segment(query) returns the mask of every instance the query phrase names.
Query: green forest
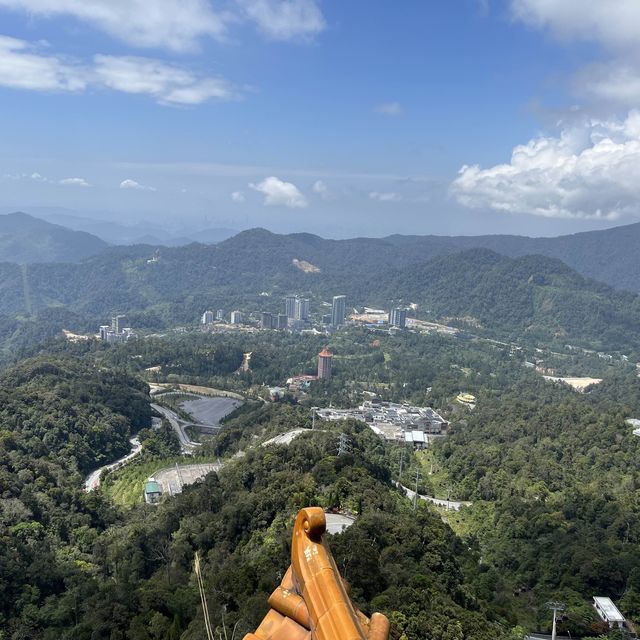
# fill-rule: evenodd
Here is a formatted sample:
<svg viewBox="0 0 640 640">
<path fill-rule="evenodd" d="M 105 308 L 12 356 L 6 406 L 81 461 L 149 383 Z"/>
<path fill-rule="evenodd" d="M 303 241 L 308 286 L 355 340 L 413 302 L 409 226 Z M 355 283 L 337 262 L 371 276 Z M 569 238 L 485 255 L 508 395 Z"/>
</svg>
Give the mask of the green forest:
<svg viewBox="0 0 640 640">
<path fill-rule="evenodd" d="M 147 246 L 113 247 L 78 263 L 44 263 L 24 264 L 0 263 L 0 291 L 4 302 L 0 317 L 0 353 L 8 363 L 13 353 L 67 330 L 93 333 L 115 313 L 126 313 L 128 324 L 143 334 L 169 331 L 178 326 L 194 326 L 204 309 L 240 309 L 257 317 L 261 311 L 283 312 L 284 296 L 295 293 L 310 297 L 313 319 L 319 323 L 326 301 L 338 293 L 347 295 L 350 307 L 378 306 L 384 309 L 391 303 L 416 306 L 413 315 L 424 320 L 444 320 L 480 336 L 524 342 L 530 345 L 576 345 L 593 349 L 632 354 L 640 336 L 640 299 L 637 294 L 618 290 L 585 277 L 554 258 L 537 255 L 506 257 L 489 249 L 473 248 L 440 256 L 423 243 L 370 240 L 331 241 L 304 234 L 280 236 L 258 229 L 245 232 L 217 245 L 193 245 L 155 250 Z M 319 268 L 318 272 L 305 273 L 293 264 L 303 258 Z"/>
<path fill-rule="evenodd" d="M 0 639 L 186 639 L 202 637 L 205 627 L 192 565 L 195 552 L 201 553 L 213 626 L 245 633 L 256 627 L 267 608 L 266 599 L 287 566 L 293 518 L 300 507 L 314 505 L 356 513 L 356 523 L 329 543 L 356 603 L 366 614 L 380 609 L 392 620 L 392 640 L 522 639 L 527 629 L 549 631 L 548 599 L 561 599 L 568 606 L 559 628 L 575 636 L 604 633 L 589 603 L 593 594 L 613 597 L 631 619 L 640 617 L 640 575 L 637 440 L 625 419 L 640 416 L 640 391 L 634 363 L 640 310 L 637 297 L 585 279 L 555 259 L 532 256 L 511 259 L 480 248 L 453 256 L 414 258 L 411 272 L 395 267 L 373 277 L 374 245 L 359 242 L 368 259 L 354 259 L 342 243 L 319 244 L 309 235 L 282 237 L 255 230 L 214 247 L 194 246 L 162 251 L 158 262 L 148 263 L 148 247 L 113 248 L 79 264 L 1 265 L 5 306 L 0 335 L 5 351 L 0 387 L 2 467 L 0 478 Z M 204 333 L 191 329 L 204 307 L 240 307 L 248 311 L 280 310 L 283 295 L 295 290 L 311 297 L 316 308 L 338 290 L 355 305 L 416 301 L 418 318 L 445 321 L 463 329 L 456 335 L 387 332 L 355 327 L 325 335 L 269 331 Z M 217 436 L 201 438 L 197 461 L 224 460 L 223 469 L 155 507 L 142 503 L 142 485 L 148 475 L 181 459 L 181 445 L 168 421 L 151 429 L 150 383 L 201 385 L 241 393 L 247 401 L 226 420 Z M 333 423 L 281 447 L 259 447 L 260 442 L 289 430 L 312 427 L 311 407 L 354 407 L 369 397 L 435 407 L 450 422 L 449 431 L 423 454 L 381 440 L 362 423 Z M 118 308 L 142 337 L 120 345 L 62 340 L 61 328 L 91 332 Z M 306 391 L 271 402 L 269 387 L 284 387 L 289 377 L 316 373 L 318 351 L 327 346 L 334 354 L 332 379 L 314 382 Z M 396 483 L 410 485 L 418 471 L 421 494 L 471 501 L 460 513 L 448 513 L 420 500 L 416 512 Z M 100 489 L 86 494 L 83 483 L 88 473 L 128 453 L 134 434 L 142 444 L 142 454 L 124 468 L 105 475 Z M 544 381 L 535 367 L 562 375 L 587 375 L 604 380 L 584 394 Z M 323 274 L 303 273 L 292 266 L 292 255 L 321 263 Z M 473 412 L 455 402 L 460 391 L 477 396 Z M 351 454 L 337 456 L 339 434 L 348 435 Z M 252 353 L 250 370 L 239 371 L 246 352 Z M 177 397 L 171 406 L 186 419 Z"/>
<path fill-rule="evenodd" d="M 634 363 L 569 349 L 540 351 L 482 339 L 401 332 L 393 335 L 354 327 L 329 337 L 264 331 L 240 334 L 178 334 L 110 346 L 94 341 L 73 344 L 58 338 L 23 352 L 1 377 L 0 566 L 0 637 L 8 639 L 186 639 L 203 637 L 204 623 L 192 563 L 196 550 L 201 554 L 212 625 L 243 634 L 256 627 L 267 608 L 267 598 L 288 565 L 293 518 L 299 508 L 310 505 L 349 510 L 358 516 L 352 528 L 331 538 L 330 545 L 356 604 L 366 613 L 382 610 L 392 621 L 392 640 L 523 639 L 526 630 L 550 631 L 549 599 L 560 599 L 567 606 L 558 628 L 576 637 L 606 633 L 590 605 L 592 595 L 609 595 L 632 621 L 640 617 L 640 533 L 637 456 L 640 443 L 625 420 L 640 415 L 640 389 Z M 224 468 L 155 507 L 130 498 L 154 470 L 174 464 L 181 449 L 168 422 L 152 430 L 149 383 L 192 383 L 242 393 L 248 400 L 226 420 L 218 436 L 204 439 L 195 461 L 224 460 Z M 291 429 L 312 427 L 311 406 L 354 407 L 370 393 L 387 400 L 433 406 L 450 421 L 449 433 L 423 454 L 381 440 L 359 422 L 324 423 L 285 446 L 259 447 L 260 442 Z M 323 345 L 334 351 L 333 379 L 314 383 L 305 393 L 269 403 L 267 389 L 298 373 L 312 373 Z M 92 470 L 127 453 L 133 433 L 143 442 L 143 454 L 128 466 L 107 476 L 98 492 L 84 493 L 83 478 Z M 525 362 L 542 358 L 565 375 L 596 375 L 604 381 L 583 394 L 545 380 Z M 394 483 L 411 486 L 418 470 L 421 494 L 471 501 L 472 505 L 454 514 L 419 500 L 417 511 Z M 459 391 L 476 394 L 478 404 L 472 412 L 454 402 Z M 236 373 L 245 351 L 253 351 L 251 371 Z M 349 437 L 350 454 L 337 456 L 339 434 Z"/>
</svg>

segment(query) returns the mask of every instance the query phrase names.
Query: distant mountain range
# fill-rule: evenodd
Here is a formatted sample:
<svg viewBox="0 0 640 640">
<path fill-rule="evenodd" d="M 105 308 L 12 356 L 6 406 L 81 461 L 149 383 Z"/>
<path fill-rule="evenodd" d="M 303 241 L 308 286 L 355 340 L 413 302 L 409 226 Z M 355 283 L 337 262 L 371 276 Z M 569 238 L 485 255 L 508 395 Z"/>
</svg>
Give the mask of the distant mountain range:
<svg viewBox="0 0 640 640">
<path fill-rule="evenodd" d="M 290 253 L 327 271 L 334 265 L 363 272 L 376 267 L 408 265 L 474 248 L 485 248 L 510 257 L 542 255 L 559 259 L 583 275 L 606 283 L 616 288 L 640 292 L 640 223 L 606 229 L 550 238 L 535 238 L 507 235 L 467 236 L 411 236 L 395 235 L 380 239 L 362 238 L 343 240 L 326 240 L 314 235 L 302 233 L 280 235 L 261 229 L 254 229 L 237 234 L 233 229 L 219 228 L 205 229 L 179 237 L 171 235 L 160 227 L 140 224 L 129 227 L 115 223 L 76 216 L 62 211 L 46 210 L 47 221 L 22 213 L 0 215 L 0 261 L 24 263 L 41 262 L 78 261 L 101 252 L 109 245 L 183 246 L 197 242 L 203 244 L 217 244 L 236 237 L 236 241 L 227 246 L 236 248 L 243 255 L 242 263 L 256 265 L 274 260 L 281 260 Z M 276 258 L 270 255 L 271 251 L 281 252 Z"/>
<path fill-rule="evenodd" d="M 620 350 L 632 354 L 640 342 L 640 295 L 619 291 L 581 275 L 557 259 L 538 255 L 511 258 L 480 247 L 446 255 L 429 256 L 418 241 L 365 239 L 333 241 L 306 234 L 278 235 L 259 229 L 244 232 L 216 245 L 195 244 L 157 250 L 150 246 L 111 247 L 79 263 L 18 265 L 0 262 L 0 292 L 3 302 L 4 319 L 0 317 L 0 340 L 23 344 L 67 328 L 93 331 L 115 311 L 126 314 L 131 326 L 154 331 L 195 322 L 205 309 L 242 309 L 246 311 L 283 311 L 283 296 L 293 292 L 311 296 L 317 313 L 319 302 L 337 294 L 347 294 L 349 307 L 369 305 L 385 308 L 393 301 L 399 304 L 416 303 L 423 317 L 461 324 L 482 335 L 501 339 L 528 340 L 534 343 L 571 343 L 601 350 Z"/>
<path fill-rule="evenodd" d="M 486 248 L 511 257 L 537 254 L 557 258 L 584 275 L 599 280 L 617 288 L 640 292 L 640 222 L 603 230 L 585 232 L 549 238 L 534 238 L 506 235 L 442 237 L 438 236 L 391 236 L 383 239 L 410 253 L 419 252 L 424 256 L 435 256 L 472 248 Z"/>
<path fill-rule="evenodd" d="M 219 242 L 237 234 L 237 230 L 221 227 L 187 229 L 177 232 L 169 231 L 156 221 L 138 221 L 132 224 L 123 224 L 111 219 L 109 213 L 105 212 L 98 217 L 89 217 L 69 209 L 54 207 L 36 207 L 27 211 L 36 217 L 74 230 L 87 232 L 97 236 L 112 245 L 123 245 L 146 244 L 165 246 L 180 246 L 196 242 L 211 244 Z"/>
<path fill-rule="evenodd" d="M 0 261 L 20 263 L 78 261 L 103 251 L 108 245 L 104 240 L 85 232 L 73 230 L 47 222 L 24 213 L 18 212 L 0 216 Z"/>
<path fill-rule="evenodd" d="M 281 311 L 283 295 L 294 292 L 325 300 L 336 294 L 346 294 L 352 306 L 415 303 L 432 318 L 464 318 L 485 335 L 546 342 L 567 341 L 603 349 L 632 350 L 640 341 L 640 296 L 630 292 L 620 291 L 582 275 L 589 275 L 629 289 L 639 290 L 638 225 L 556 238 L 536 239 L 508 236 L 463 237 L 395 236 L 379 239 L 326 240 L 311 234 L 278 235 L 263 229 L 248 230 L 212 246 L 200 243 L 157 250 L 158 245 L 110 246 L 96 236 L 54 225 L 23 213 L 0 216 L 0 343 L 26 332 L 28 342 L 66 328 L 91 329 L 115 311 L 128 314 L 132 326 L 154 330 L 192 322 L 207 308 Z"/>
</svg>

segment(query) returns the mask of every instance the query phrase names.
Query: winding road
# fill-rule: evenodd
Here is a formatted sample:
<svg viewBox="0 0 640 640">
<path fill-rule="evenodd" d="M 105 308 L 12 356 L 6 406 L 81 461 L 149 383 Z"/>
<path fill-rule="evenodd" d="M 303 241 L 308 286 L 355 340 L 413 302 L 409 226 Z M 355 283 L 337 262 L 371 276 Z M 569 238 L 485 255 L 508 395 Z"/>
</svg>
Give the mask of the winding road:
<svg viewBox="0 0 640 640">
<path fill-rule="evenodd" d="M 473 502 L 465 501 L 457 501 L 437 498 L 418 494 L 418 496 L 421 500 L 428 501 L 438 506 L 443 507 L 448 510 L 452 510 L 457 511 L 461 508 L 471 506 Z M 395 481 L 396 487 L 402 488 L 408 498 L 412 500 L 416 494 L 414 491 L 403 485 Z"/>
<path fill-rule="evenodd" d="M 178 417 L 176 413 L 169 409 L 158 404 L 152 403 L 150 406 L 167 419 L 178 436 L 183 454 L 192 454 L 195 448 L 201 446 L 201 443 L 192 441 L 189 437 L 185 430 L 185 426 L 191 424 L 182 420 Z"/>
<path fill-rule="evenodd" d="M 89 492 L 95 490 L 100 486 L 100 479 L 103 471 L 106 470 L 111 471 L 120 467 L 126 464 L 140 453 L 142 449 L 142 446 L 137 437 L 133 437 L 129 441 L 132 446 L 131 452 L 112 463 L 103 466 L 91 472 L 86 478 L 84 484 L 84 491 Z"/>
</svg>

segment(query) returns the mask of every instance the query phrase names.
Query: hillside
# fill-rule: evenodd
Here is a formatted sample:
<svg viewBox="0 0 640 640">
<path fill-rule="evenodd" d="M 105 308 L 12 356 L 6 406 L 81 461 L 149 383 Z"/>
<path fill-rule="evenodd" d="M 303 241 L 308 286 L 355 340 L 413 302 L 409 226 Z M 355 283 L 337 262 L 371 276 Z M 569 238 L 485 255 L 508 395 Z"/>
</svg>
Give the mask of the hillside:
<svg viewBox="0 0 640 640">
<path fill-rule="evenodd" d="M 100 252 L 108 246 L 106 242 L 95 236 L 85 232 L 75 231 L 20 212 L 0 216 L 0 262 L 11 262 L 20 264 L 31 263 L 62 262 L 76 262 Z"/>
<path fill-rule="evenodd" d="M 383 239 L 411 255 L 420 254 L 430 256 L 443 255 L 470 248 L 486 248 L 511 257 L 535 254 L 558 258 L 585 276 L 604 282 L 616 288 L 640 292 L 640 256 L 637 251 L 640 241 L 640 222 L 603 230 L 585 232 L 549 238 L 533 238 L 509 235 L 469 236 L 448 237 L 444 236 L 391 236 Z"/>
<path fill-rule="evenodd" d="M 0 323 L 0 338 L 11 339 L 25 331 L 29 342 L 40 330 L 45 336 L 65 328 L 93 330 L 116 310 L 127 315 L 133 327 L 155 330 L 194 322 L 205 308 L 279 311 L 284 296 L 292 292 L 303 293 L 313 299 L 314 314 L 321 312 L 320 302 L 338 293 L 347 294 L 350 306 L 375 305 L 385 307 L 392 300 L 418 304 L 419 312 L 424 319 L 472 318 L 473 331 L 498 338 L 569 342 L 594 348 L 629 351 L 640 337 L 640 300 L 635 294 L 619 291 L 585 278 L 556 259 L 540 256 L 510 258 L 482 248 L 438 257 L 398 256 L 398 249 L 388 242 L 368 239 L 330 241 L 304 234 L 282 236 L 253 229 L 212 247 L 198 244 L 175 248 L 163 248 L 155 260 L 153 247 L 143 246 L 111 248 L 78 264 L 34 264 L 23 270 L 12 264 L 0 264 L 0 289 L 4 302 L 5 323 Z M 38 314 L 42 322 L 36 327 L 33 322 L 15 324 L 17 316 L 30 317 Z M 293 260 L 305 261 L 317 268 L 311 271 L 298 268 Z"/>
<path fill-rule="evenodd" d="M 437 315 L 470 318 L 477 328 L 515 339 L 527 336 L 542 342 L 560 341 L 611 349 L 629 350 L 639 338 L 640 298 L 634 294 L 620 291 L 582 276 L 557 259 L 534 255 L 511 259 L 486 249 L 472 249 L 462 253 L 436 258 L 414 268 L 377 279 L 378 286 L 392 297 L 401 293 L 407 302 L 419 302 Z"/>
</svg>

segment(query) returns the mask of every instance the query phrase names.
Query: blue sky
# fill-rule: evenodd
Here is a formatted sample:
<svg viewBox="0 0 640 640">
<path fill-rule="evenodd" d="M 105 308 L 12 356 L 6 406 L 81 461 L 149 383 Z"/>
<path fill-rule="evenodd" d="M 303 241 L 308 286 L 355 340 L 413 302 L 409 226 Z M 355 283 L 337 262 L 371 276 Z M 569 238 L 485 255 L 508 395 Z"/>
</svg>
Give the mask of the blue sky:
<svg viewBox="0 0 640 640">
<path fill-rule="evenodd" d="M 144 220 L 178 231 L 213 226 L 240 228 L 263 226 L 278 231 L 310 231 L 333 237 L 403 233 L 471 234 L 494 233 L 558 234 L 633 222 L 640 218 L 640 118 L 635 111 L 640 94 L 640 5 L 632 0 L 493 0 L 167 0 L 0 0 L 0 209 L 45 211 L 42 207 L 63 207 L 83 216 L 133 223 Z"/>
</svg>

